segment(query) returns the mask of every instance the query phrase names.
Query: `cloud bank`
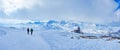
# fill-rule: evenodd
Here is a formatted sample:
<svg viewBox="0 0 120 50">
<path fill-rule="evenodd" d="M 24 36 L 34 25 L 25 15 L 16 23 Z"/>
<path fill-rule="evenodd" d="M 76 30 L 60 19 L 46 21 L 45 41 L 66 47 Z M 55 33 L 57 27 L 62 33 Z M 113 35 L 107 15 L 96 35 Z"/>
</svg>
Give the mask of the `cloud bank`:
<svg viewBox="0 0 120 50">
<path fill-rule="evenodd" d="M 0 19 L 0 24 L 13 24 L 26 23 L 30 21 L 31 20 L 23 20 L 13 19 L 1 18 Z"/>
<path fill-rule="evenodd" d="M 22 19 L 37 20 L 51 20 L 49 19 L 56 20 L 66 20 L 81 21 L 87 22 L 102 23 L 108 23 L 113 21 L 116 20 L 116 16 L 115 18 L 114 16 L 115 13 L 114 12 L 118 5 L 114 0 L 1 0 L 0 7 L 1 10 L 0 11 L 4 11 L 2 12 L 4 13 L 8 16 L 5 16 L 5 18 Z M 2 16 L 1 18 L 3 18 Z"/>
</svg>

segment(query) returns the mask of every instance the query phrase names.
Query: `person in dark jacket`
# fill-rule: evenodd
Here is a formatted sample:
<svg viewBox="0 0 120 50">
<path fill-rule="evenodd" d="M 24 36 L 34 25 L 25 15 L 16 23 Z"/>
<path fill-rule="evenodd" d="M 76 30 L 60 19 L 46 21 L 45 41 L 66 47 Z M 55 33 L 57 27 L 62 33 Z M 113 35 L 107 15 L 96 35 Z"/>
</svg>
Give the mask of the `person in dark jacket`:
<svg viewBox="0 0 120 50">
<path fill-rule="evenodd" d="M 78 30 L 80 30 L 80 27 L 78 27 Z"/>
<path fill-rule="evenodd" d="M 30 29 L 31 32 L 31 36 L 33 33 L 33 28 L 31 28 L 31 31 Z"/>
<path fill-rule="evenodd" d="M 78 33 L 80 33 L 80 27 L 78 27 L 76 31 Z"/>
<path fill-rule="evenodd" d="M 28 27 L 27 29 L 27 33 L 29 36 L 29 31 L 30 31 Z"/>
</svg>

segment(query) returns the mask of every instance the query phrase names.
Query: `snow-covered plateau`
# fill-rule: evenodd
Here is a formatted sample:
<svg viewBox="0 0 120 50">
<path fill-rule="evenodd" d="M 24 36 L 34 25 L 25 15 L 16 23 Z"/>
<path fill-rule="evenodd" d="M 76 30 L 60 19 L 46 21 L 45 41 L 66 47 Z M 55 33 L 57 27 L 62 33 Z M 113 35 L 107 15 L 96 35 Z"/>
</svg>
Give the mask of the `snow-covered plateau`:
<svg viewBox="0 0 120 50">
<path fill-rule="evenodd" d="M 0 26 L 0 50 L 120 50 L 120 27 L 118 26 L 112 26 L 108 24 L 108 25 L 97 24 L 89 23 L 80 22 L 80 23 L 73 22 L 59 21 L 49 20 L 51 21 L 45 22 L 33 22 L 23 23 L 12 25 L 8 25 L 10 26 L 5 25 Z M 28 27 L 30 27 L 34 29 L 33 34 L 34 35 L 28 35 L 26 29 Z M 76 29 L 79 25 L 80 27 L 80 28 L 83 33 L 84 34 L 78 33 L 71 32 L 71 31 Z"/>
</svg>

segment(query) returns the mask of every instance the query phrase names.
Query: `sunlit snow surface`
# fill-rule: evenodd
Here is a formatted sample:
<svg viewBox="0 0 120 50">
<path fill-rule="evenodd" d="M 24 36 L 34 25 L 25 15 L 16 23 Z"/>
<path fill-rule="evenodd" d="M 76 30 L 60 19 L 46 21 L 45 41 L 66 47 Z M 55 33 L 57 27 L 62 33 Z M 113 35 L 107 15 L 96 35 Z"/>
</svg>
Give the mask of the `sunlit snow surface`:
<svg viewBox="0 0 120 50">
<path fill-rule="evenodd" d="M 35 27 L 34 26 L 34 31 L 33 35 L 27 35 L 26 30 L 26 28 L 25 27 L 21 28 L 9 27 L 0 27 L 0 50 L 119 50 L 120 48 L 120 40 L 118 39 L 109 40 L 109 38 L 98 38 L 94 39 L 84 38 L 79 37 L 82 36 L 96 36 L 100 37 L 98 36 L 108 35 L 109 30 L 107 33 L 106 30 L 108 30 L 107 27 L 105 29 L 101 29 L 99 30 L 103 30 L 102 33 L 98 31 L 94 28 L 95 30 L 88 28 L 90 27 L 86 28 L 83 27 L 83 30 L 81 27 L 81 30 L 86 34 L 80 34 L 72 32 L 71 31 L 75 29 L 72 29 L 72 26 L 69 26 L 71 24 L 65 24 L 67 25 L 65 28 L 63 24 L 63 26 L 62 29 L 55 29 L 53 28 L 57 28 L 59 27 L 55 27 L 56 26 L 52 25 L 54 27 L 51 27 L 47 26 L 43 24 L 44 26 L 39 27 L 41 28 Z M 112 29 L 111 33 L 112 32 L 116 32 L 112 30 L 114 30 L 118 31 L 118 30 L 119 28 L 120 27 L 115 27 L 113 28 L 118 28 L 118 29 Z M 43 27 L 48 27 L 49 27 L 49 29 L 47 28 L 47 29 Z M 51 26 L 50 23 L 49 25 Z M 59 26 L 61 25 L 56 25 Z M 66 23 L 62 23 L 64 24 Z M 117 33 L 116 35 L 118 35 Z M 97 27 L 98 29 L 98 26 Z M 42 29 L 43 28 L 45 29 Z"/>
</svg>

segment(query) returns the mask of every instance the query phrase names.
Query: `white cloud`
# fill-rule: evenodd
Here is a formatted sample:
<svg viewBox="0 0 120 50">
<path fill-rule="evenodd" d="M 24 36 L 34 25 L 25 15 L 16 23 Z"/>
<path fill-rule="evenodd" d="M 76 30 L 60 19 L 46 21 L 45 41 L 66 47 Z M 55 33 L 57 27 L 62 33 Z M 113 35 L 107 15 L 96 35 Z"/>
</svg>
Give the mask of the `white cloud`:
<svg viewBox="0 0 120 50">
<path fill-rule="evenodd" d="M 120 9 L 119 9 L 114 13 L 114 17 L 116 20 L 114 21 L 119 21 L 120 23 Z"/>
<path fill-rule="evenodd" d="M 114 13 L 114 10 L 117 8 L 118 4 L 113 1 L 115 0 L 2 0 L 2 1 L 0 0 L 1 4 L 0 2 L 0 10 L 1 8 L 3 12 L 8 15 L 10 15 L 5 18 L 21 19 L 39 20 L 51 20 L 49 19 L 58 20 L 67 20 L 82 21 L 101 23 L 110 22 L 114 20 L 116 20 L 116 18 L 114 17 L 112 17 Z M 36 5 L 41 5 L 39 6 L 33 7 Z M 20 11 L 16 11 L 18 10 L 20 9 Z M 12 12 L 16 12 L 17 13 L 15 13 Z M 12 14 L 10 13 L 14 13 L 13 14 Z"/>
<path fill-rule="evenodd" d="M 3 10 L 4 13 L 8 15 L 9 15 L 14 12 L 20 9 L 31 9 L 33 6 L 39 4 L 37 5 L 42 5 L 42 1 L 40 0 L 2 0 L 1 3 L 1 8 L 0 6 L 1 10 Z"/>
<path fill-rule="evenodd" d="M 0 19 L 0 23 L 3 24 L 13 24 L 26 23 L 30 21 L 31 20 L 23 20 L 13 19 L 1 18 Z"/>
</svg>

